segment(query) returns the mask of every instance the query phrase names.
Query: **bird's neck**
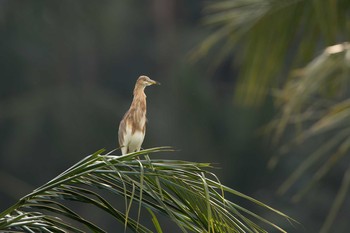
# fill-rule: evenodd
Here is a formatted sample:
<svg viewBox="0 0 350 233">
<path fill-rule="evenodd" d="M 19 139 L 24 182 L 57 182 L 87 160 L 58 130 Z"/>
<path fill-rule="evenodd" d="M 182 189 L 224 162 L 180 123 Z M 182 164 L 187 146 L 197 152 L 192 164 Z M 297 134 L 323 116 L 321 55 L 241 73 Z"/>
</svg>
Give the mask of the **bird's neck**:
<svg viewBox="0 0 350 233">
<path fill-rule="evenodd" d="M 146 96 L 144 92 L 145 87 L 143 86 L 136 86 L 134 90 L 134 96 L 132 104 L 133 107 L 142 108 L 146 109 Z"/>
<path fill-rule="evenodd" d="M 137 96 L 141 97 L 146 98 L 146 96 L 144 92 L 145 86 L 141 85 L 136 85 L 133 92 L 134 98 Z"/>
</svg>

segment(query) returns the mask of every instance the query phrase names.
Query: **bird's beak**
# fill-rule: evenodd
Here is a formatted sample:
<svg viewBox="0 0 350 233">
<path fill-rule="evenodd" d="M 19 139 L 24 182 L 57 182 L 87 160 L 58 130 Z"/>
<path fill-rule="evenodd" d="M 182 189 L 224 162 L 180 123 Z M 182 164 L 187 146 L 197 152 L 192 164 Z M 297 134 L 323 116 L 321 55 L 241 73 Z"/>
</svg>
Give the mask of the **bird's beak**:
<svg viewBox="0 0 350 233">
<path fill-rule="evenodd" d="M 152 85 L 161 85 L 159 82 L 152 80 Z"/>
</svg>

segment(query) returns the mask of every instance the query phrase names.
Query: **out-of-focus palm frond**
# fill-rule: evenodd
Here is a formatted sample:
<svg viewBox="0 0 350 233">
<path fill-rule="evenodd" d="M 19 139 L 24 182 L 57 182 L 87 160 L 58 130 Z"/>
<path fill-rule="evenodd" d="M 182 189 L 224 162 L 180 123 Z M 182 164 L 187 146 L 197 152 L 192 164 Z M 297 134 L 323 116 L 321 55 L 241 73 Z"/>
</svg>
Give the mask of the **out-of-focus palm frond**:
<svg viewBox="0 0 350 233">
<path fill-rule="evenodd" d="M 314 57 L 318 46 L 335 44 L 338 40 L 345 40 L 350 33 L 347 23 L 348 17 L 346 13 L 350 8 L 350 1 L 329 1 L 323 0 L 317 1 L 295 0 L 223 0 L 213 2 L 206 7 L 204 11 L 206 15 L 204 21 L 208 25 L 214 27 L 215 31 L 207 37 L 193 53 L 193 58 L 197 59 L 205 56 L 212 50 L 211 63 L 214 67 L 229 55 L 236 54 L 236 61 L 239 65 L 240 69 L 239 82 L 236 88 L 236 100 L 241 103 L 253 105 L 261 103 L 271 87 L 278 85 L 279 78 L 288 76 L 289 71 L 293 68 L 303 64 Z"/>
<path fill-rule="evenodd" d="M 157 232 L 162 232 L 161 225 L 157 219 L 158 213 L 167 216 L 176 223 L 182 232 L 267 232 L 261 225 L 273 227 L 281 232 L 285 231 L 272 222 L 225 198 L 224 194 L 230 193 L 262 207 L 273 214 L 290 219 L 286 215 L 254 199 L 221 184 L 214 174 L 208 171 L 209 164 L 174 160 L 150 159 L 147 154 L 158 152 L 172 151 L 170 147 L 158 147 L 120 156 L 116 156 L 109 153 L 102 155 L 103 151 L 99 151 L 85 158 L 46 184 L 24 197 L 17 203 L 0 214 L 0 230 L 9 232 L 13 231 L 38 232 L 84 232 L 88 229 L 94 232 L 105 232 L 102 228 L 70 208 L 70 202 L 74 201 L 92 205 L 114 217 L 128 228 L 136 232 L 154 232 L 139 221 L 142 208 L 148 210 Z M 125 201 L 125 209 L 121 210 L 117 208 L 101 194 L 101 190 L 115 195 Z M 136 218 L 131 215 L 132 206 L 136 207 L 137 211 Z"/>
<path fill-rule="evenodd" d="M 280 114 L 277 120 L 270 125 L 275 129 L 274 140 L 278 141 L 287 129 L 292 129 L 291 125 L 296 127 L 296 135 L 291 142 L 283 147 L 280 154 L 271 159 L 270 165 L 274 166 L 278 160 L 279 156 L 293 147 L 301 143 L 307 143 L 308 139 L 318 138 L 322 138 L 325 142 L 305 159 L 294 171 L 286 181 L 281 186 L 278 192 L 282 195 L 287 191 L 309 170 L 317 170 L 314 174 L 307 185 L 296 193 L 293 199 L 297 201 L 317 182 L 325 176 L 333 168 L 341 163 L 349 155 L 350 149 L 350 48 L 350 43 L 343 43 L 326 48 L 325 51 L 304 68 L 296 72 L 294 76 L 277 95 L 278 105 L 280 110 Z M 344 201 L 344 193 L 348 192 L 349 186 L 348 175 L 344 175 L 344 181 L 339 190 L 338 198 L 335 199 L 333 209 L 338 209 L 340 200 Z M 330 218 L 334 219 L 335 211 L 331 211 L 325 224 L 324 229 L 329 228 L 331 222 Z"/>
<path fill-rule="evenodd" d="M 348 117 L 350 106 L 350 99 L 347 98 L 349 94 L 348 89 L 350 85 L 349 74 L 350 76 L 350 47 L 349 42 L 329 47 L 319 56 L 304 68 L 295 72 L 295 76 L 287 83 L 282 91 L 277 94 L 279 108 L 282 109 L 282 116 L 279 121 L 276 137 L 280 137 L 286 126 L 287 122 L 292 122 L 295 124 L 299 124 L 312 118 L 312 120 L 319 118 L 310 128 L 304 137 L 308 137 L 332 129 Z"/>
</svg>

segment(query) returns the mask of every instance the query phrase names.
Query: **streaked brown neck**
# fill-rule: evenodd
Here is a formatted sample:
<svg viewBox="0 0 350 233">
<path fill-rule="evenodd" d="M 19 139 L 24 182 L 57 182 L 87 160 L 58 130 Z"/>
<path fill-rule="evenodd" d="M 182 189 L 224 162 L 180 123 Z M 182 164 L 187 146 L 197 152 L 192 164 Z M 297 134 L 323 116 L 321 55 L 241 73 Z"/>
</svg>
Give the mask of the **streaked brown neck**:
<svg viewBox="0 0 350 233">
<path fill-rule="evenodd" d="M 134 93 L 133 91 L 134 96 L 132 104 L 133 107 L 136 107 L 144 109 L 146 108 L 146 96 L 144 92 L 145 86 L 137 84 L 134 89 Z M 140 106 L 135 106 L 138 105 Z"/>
<path fill-rule="evenodd" d="M 133 93 L 134 97 L 136 96 L 143 95 L 145 98 L 146 96 L 144 92 L 145 86 L 137 83 L 135 86 Z"/>
</svg>

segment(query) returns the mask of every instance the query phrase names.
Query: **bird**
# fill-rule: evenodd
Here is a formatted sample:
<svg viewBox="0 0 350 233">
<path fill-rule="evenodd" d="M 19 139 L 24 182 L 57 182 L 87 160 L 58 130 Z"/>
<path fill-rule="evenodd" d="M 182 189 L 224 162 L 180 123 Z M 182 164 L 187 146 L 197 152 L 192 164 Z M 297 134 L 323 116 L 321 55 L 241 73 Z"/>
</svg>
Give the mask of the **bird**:
<svg viewBox="0 0 350 233">
<path fill-rule="evenodd" d="M 119 125 L 118 135 L 118 139 L 121 150 L 123 155 L 134 152 L 140 151 L 143 142 L 145 137 L 146 127 L 147 118 L 146 117 L 147 109 L 146 96 L 144 91 L 146 87 L 155 84 L 160 86 L 160 83 L 151 79 L 148 76 L 142 75 L 137 79 L 133 93 L 133 100 L 129 109 L 125 114 Z"/>
</svg>

